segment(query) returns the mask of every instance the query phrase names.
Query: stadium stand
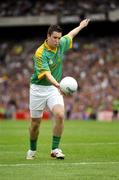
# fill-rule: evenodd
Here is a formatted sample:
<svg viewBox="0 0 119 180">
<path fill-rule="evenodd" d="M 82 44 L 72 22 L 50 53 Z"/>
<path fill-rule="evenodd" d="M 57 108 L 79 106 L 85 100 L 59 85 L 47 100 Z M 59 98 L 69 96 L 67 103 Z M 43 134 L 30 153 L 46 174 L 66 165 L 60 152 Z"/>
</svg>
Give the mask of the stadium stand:
<svg viewBox="0 0 119 180">
<path fill-rule="evenodd" d="M 73 49 L 66 54 L 64 58 L 65 61 L 64 66 L 64 72 L 63 76 L 67 76 L 70 75 L 76 78 L 79 84 L 79 89 L 78 93 L 73 96 L 73 102 L 70 98 L 66 98 L 66 103 L 68 118 L 89 118 L 89 114 L 93 113 L 95 118 L 97 112 L 101 110 L 112 110 L 112 103 L 114 99 L 118 97 L 119 87 L 119 38 L 108 38 L 104 38 L 90 39 L 80 39 L 80 41 L 75 41 L 73 45 Z M 1 69 L 0 74 L 0 94 L 3 94 L 0 97 L 0 101 L 7 111 L 7 117 L 10 111 L 23 110 L 28 111 L 28 99 L 29 79 L 32 72 L 32 56 L 35 48 L 39 46 L 40 42 L 35 40 L 29 41 L 24 40 L 19 43 L 11 42 L 5 42 L 0 45 L 0 65 Z"/>
<path fill-rule="evenodd" d="M 34 15 L 49 14 L 57 14 L 58 12 L 66 15 L 73 14 L 85 14 L 85 12 L 92 13 L 105 13 L 111 10 L 114 10 L 119 8 L 119 4 L 118 0 L 109 1 L 107 0 L 90 0 L 92 1 L 84 0 L 79 0 L 81 1 L 75 0 L 75 4 L 73 0 L 67 0 L 69 1 L 61 0 L 57 1 L 53 0 L 39 0 L 41 1 L 36 0 L 32 1 L 33 0 L 16 0 L 18 1 L 13 0 L 9 1 L 10 0 L 3 1 L 5 0 L 1 0 L 0 12 L 0 16 L 4 17 L 5 16 L 27 16 L 31 15 L 36 16 Z"/>
</svg>

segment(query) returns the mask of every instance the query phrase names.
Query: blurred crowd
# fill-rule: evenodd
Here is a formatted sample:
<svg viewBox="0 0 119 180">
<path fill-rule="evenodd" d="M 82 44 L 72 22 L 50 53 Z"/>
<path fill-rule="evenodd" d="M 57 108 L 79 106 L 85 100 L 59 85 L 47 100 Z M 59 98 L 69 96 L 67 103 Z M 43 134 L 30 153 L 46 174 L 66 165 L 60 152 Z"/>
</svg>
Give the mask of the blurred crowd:
<svg viewBox="0 0 119 180">
<path fill-rule="evenodd" d="M 91 13 L 96 13 L 100 12 L 105 13 L 109 11 L 110 10 L 114 10 L 118 8 L 119 8 L 119 4 L 118 0 L 109 0 L 111 1 L 105 0 L 90 0 L 92 1 L 86 0 L 74 0 L 76 1 L 71 0 L 65 1 L 67 0 L 57 0 L 59 1 L 51 0 L 28 0 L 6 0 L 7 1 L 1 0 L 0 3 L 0 15 L 1 17 L 8 16 L 31 16 L 49 14 L 57 14 L 58 12 L 61 14 L 69 15 L 70 14 L 76 14 L 80 15 L 86 12 Z"/>
<path fill-rule="evenodd" d="M 95 119 L 98 111 L 105 110 L 113 110 L 112 104 L 115 99 L 119 99 L 119 38 L 115 37 L 103 38 L 86 38 L 76 39 L 73 44 L 73 48 L 66 53 L 64 57 L 64 65 L 63 76 L 73 76 L 78 82 L 79 87 L 78 92 L 74 94 L 72 98 L 68 97 L 65 97 L 66 111 L 66 115 L 68 119 L 80 119 L 78 118 L 87 119 L 89 116 Z M 28 111 L 29 93 L 29 89 L 30 77 L 33 72 L 33 63 L 32 58 L 33 54 L 36 49 L 42 42 L 35 39 L 31 40 L 26 40 L 18 42 L 12 41 L 0 43 L 0 81 L 0 113 L 5 111 L 5 116 L 8 117 L 14 112 L 19 110 Z"/>
</svg>

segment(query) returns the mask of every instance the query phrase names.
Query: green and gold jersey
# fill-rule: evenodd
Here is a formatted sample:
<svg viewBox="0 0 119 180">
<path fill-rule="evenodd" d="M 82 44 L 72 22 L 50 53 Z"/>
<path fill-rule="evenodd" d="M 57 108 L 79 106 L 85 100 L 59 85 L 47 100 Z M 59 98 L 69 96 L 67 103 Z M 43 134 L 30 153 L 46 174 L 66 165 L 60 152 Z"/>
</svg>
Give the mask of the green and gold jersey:
<svg viewBox="0 0 119 180">
<path fill-rule="evenodd" d="M 55 79 L 56 79 L 59 83 L 62 77 L 62 68 L 63 56 L 66 51 L 70 48 L 72 47 L 72 40 L 68 35 L 64 35 L 60 40 L 59 46 L 54 50 L 51 49 L 48 45 L 46 41 L 37 49 L 33 57 L 34 65 L 34 73 L 31 77 L 31 82 L 32 84 L 43 85 L 51 85 L 51 84 L 46 78 L 45 74 L 48 70 L 50 72 Z"/>
</svg>

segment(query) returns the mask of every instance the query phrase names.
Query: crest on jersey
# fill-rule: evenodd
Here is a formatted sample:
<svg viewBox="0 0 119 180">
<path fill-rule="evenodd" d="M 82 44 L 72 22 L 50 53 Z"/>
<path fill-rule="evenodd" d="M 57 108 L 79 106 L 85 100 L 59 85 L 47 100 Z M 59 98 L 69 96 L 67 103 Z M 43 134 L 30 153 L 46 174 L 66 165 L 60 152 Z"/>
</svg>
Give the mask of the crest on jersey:
<svg viewBox="0 0 119 180">
<path fill-rule="evenodd" d="M 49 63 L 51 66 L 53 63 L 53 62 L 50 58 Z"/>
</svg>

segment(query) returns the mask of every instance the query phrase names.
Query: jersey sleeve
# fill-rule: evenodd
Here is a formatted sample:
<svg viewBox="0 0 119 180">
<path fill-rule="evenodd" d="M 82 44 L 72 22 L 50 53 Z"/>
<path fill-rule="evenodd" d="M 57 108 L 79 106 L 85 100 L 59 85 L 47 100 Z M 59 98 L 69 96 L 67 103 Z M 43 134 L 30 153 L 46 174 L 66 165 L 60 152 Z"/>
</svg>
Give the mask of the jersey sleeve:
<svg viewBox="0 0 119 180">
<path fill-rule="evenodd" d="M 68 35 L 63 36 L 60 40 L 60 44 L 64 53 L 66 51 L 71 48 L 72 48 L 72 38 Z"/>
<path fill-rule="evenodd" d="M 50 69 L 46 58 L 43 54 L 42 56 L 36 58 L 35 55 L 33 58 L 34 62 L 34 66 L 35 72 L 37 75 L 38 79 L 44 78 L 42 77 L 45 76 L 46 72 L 49 71 L 50 71 Z"/>
</svg>

